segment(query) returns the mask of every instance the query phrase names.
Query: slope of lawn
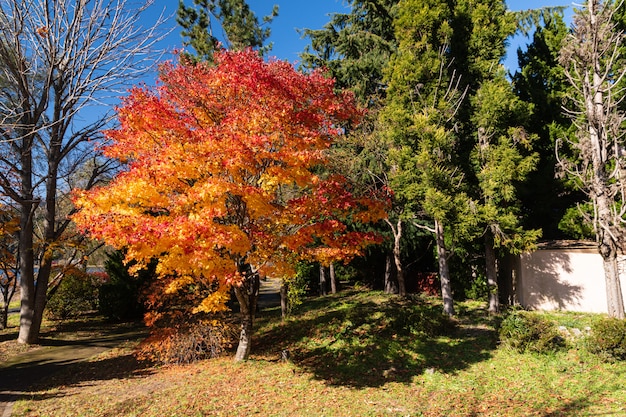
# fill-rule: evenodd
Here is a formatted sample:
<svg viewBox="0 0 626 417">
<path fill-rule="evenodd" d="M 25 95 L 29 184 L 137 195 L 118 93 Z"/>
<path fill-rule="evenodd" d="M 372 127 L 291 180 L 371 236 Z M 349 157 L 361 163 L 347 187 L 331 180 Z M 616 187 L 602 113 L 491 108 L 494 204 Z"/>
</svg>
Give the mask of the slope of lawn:
<svg viewBox="0 0 626 417">
<path fill-rule="evenodd" d="M 142 416 L 146 417 L 263 415 L 271 416 L 626 416 L 626 363 L 604 363 L 583 350 L 584 340 L 572 341 L 564 352 L 547 355 L 520 353 L 499 345 L 496 328 L 498 318 L 490 318 L 478 302 L 466 302 L 458 305 L 459 315 L 453 324 L 439 318 L 440 305 L 437 300 L 417 297 L 401 302 L 395 297 L 375 292 L 348 291 L 337 295 L 308 300 L 297 314 L 282 323 L 276 309 L 263 311 L 258 321 L 253 358 L 245 363 L 235 363 L 227 357 L 184 366 L 150 367 L 132 360 L 130 347 L 118 349 L 68 369 L 32 393 L 32 398 L 15 403 L 14 416 Z M 548 317 L 566 327 L 585 326 L 594 316 L 555 313 Z M 288 353 L 288 361 L 280 358 Z"/>
</svg>

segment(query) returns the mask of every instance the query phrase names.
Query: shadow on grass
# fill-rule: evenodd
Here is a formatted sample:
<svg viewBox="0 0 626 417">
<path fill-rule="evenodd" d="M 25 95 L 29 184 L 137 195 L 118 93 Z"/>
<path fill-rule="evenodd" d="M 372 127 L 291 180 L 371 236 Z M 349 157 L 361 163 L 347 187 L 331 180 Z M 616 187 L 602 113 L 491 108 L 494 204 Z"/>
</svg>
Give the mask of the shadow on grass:
<svg viewBox="0 0 626 417">
<path fill-rule="evenodd" d="M 112 324 L 101 321 L 88 320 L 80 323 L 75 322 L 59 324 L 56 328 L 42 334 L 39 349 L 12 358 L 0 368 L 0 403 L 13 401 L 23 396 L 27 396 L 36 400 L 65 395 L 63 390 L 56 391 L 55 388 L 75 386 L 88 381 L 110 380 L 135 377 L 149 373 L 151 364 L 137 360 L 129 349 L 109 354 L 111 349 L 141 340 L 147 336 L 147 329 L 137 324 Z"/>
<path fill-rule="evenodd" d="M 377 387 L 392 381 L 409 384 L 415 376 L 432 372 L 456 373 L 474 363 L 489 359 L 496 346 L 497 337 L 494 328 L 481 324 L 475 324 L 474 320 L 452 322 L 442 315 L 440 306 L 425 299 L 416 298 L 402 302 L 396 297 L 379 294 L 373 298 L 355 293 L 348 293 L 309 301 L 299 316 L 275 325 L 268 325 L 259 334 L 254 351 L 276 356 L 281 350 L 288 350 L 294 364 L 330 384 L 357 387 Z"/>
<path fill-rule="evenodd" d="M 542 417 L 565 417 L 569 416 L 576 415 L 589 408 L 592 404 L 589 398 L 580 398 L 570 401 L 569 401 L 564 404 L 556 410 L 547 413 L 542 415 Z"/>
<path fill-rule="evenodd" d="M 3 342 L 13 340 L 17 340 L 19 329 L 20 328 L 10 328 L 8 329 L 4 329 L 2 330 L 2 334 L 0 334 L 0 342 Z"/>
</svg>

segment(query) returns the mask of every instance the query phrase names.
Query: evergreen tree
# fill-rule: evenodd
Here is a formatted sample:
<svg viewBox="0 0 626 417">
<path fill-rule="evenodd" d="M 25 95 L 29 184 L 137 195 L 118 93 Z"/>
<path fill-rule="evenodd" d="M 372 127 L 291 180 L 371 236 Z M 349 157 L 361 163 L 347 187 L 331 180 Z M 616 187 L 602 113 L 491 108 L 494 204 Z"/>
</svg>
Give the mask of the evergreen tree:
<svg viewBox="0 0 626 417">
<path fill-rule="evenodd" d="M 535 31 L 532 42 L 528 45 L 526 51 L 518 50 L 518 61 L 520 69 L 512 76 L 512 82 L 516 95 L 522 100 L 531 104 L 534 110 L 524 125 L 528 132 L 537 136 L 534 147 L 540 156 L 536 171 L 529 174 L 529 179 L 521 189 L 521 197 L 525 211 L 525 225 L 529 228 L 539 228 L 543 230 L 543 237 L 547 239 L 558 239 L 566 237 L 586 238 L 590 237 L 589 228 L 584 227 L 578 211 L 579 204 L 584 201 L 584 195 L 571 189 L 563 179 L 557 175 L 556 168 L 555 143 L 558 138 L 567 136 L 572 122 L 562 113 L 562 107 L 570 88 L 567 83 L 563 69 L 557 62 L 562 43 L 569 32 L 561 11 L 557 10 L 543 15 L 542 22 Z"/>
<path fill-rule="evenodd" d="M 448 5 L 434 0 L 430 1 L 407 0 L 399 2 L 395 26 L 398 48 L 387 67 L 386 78 L 389 85 L 387 103 L 381 114 L 382 123 L 386 128 L 385 135 L 393 148 L 389 156 L 391 163 L 391 184 L 397 198 L 402 201 L 403 216 L 432 230 L 436 236 L 442 294 L 445 314 L 454 315 L 454 309 L 448 262 L 451 252 L 446 237 L 457 235 L 468 223 L 460 219 L 471 219 L 463 174 L 456 163 L 456 149 L 460 140 L 455 129 L 458 108 L 464 97 L 464 93 L 458 90 L 458 79 L 448 74 L 449 62 L 446 55 L 453 32 L 450 24 L 453 14 Z M 431 222 L 423 224 L 424 213 Z"/>
<path fill-rule="evenodd" d="M 512 250 L 523 241 L 533 241 L 538 233 L 523 234 L 520 225 L 520 214 L 516 199 L 518 183 L 532 167 L 533 154 L 529 149 L 524 156 L 518 148 L 514 155 L 507 155 L 506 164 L 516 166 L 509 179 L 490 174 L 505 165 L 505 161 L 498 160 L 517 138 L 525 136 L 519 127 L 522 121 L 515 118 L 524 116 L 523 105 L 513 97 L 500 64 L 505 54 L 507 37 L 514 33 L 516 26 L 515 16 L 507 11 L 505 2 L 498 0 L 440 2 L 408 0 L 399 2 L 395 28 L 399 46 L 389 65 L 387 76 L 389 84 L 387 106 L 383 112 L 384 123 L 388 128 L 388 138 L 395 148 L 393 153 L 394 191 L 407 201 L 408 213 L 415 218 L 425 215 L 433 222 L 437 242 L 445 312 L 453 314 L 449 267 L 446 259 L 453 255 L 453 245 L 467 245 L 484 233 L 490 245 L 487 255 L 498 245 Z M 488 256 L 490 271 L 496 271 L 495 258 Z M 483 142 L 483 154 L 475 151 L 480 138 Z M 506 199 L 507 203 L 494 209 L 497 199 L 501 204 Z M 501 239 L 506 228 L 508 239 Z M 504 100 L 496 104 L 491 100 Z"/>
<path fill-rule="evenodd" d="M 262 54 L 272 47 L 264 44 L 270 35 L 270 29 L 262 26 L 269 24 L 278 14 L 278 6 L 274 6 L 270 15 L 263 17 L 261 24 L 258 19 L 245 0 L 193 0 L 193 6 L 188 6 L 181 0 L 179 4 L 177 15 L 177 22 L 183 29 L 181 33 L 185 46 L 191 46 L 195 52 L 195 56 L 187 55 L 192 61 L 212 61 L 213 52 L 219 49 L 221 44 L 225 49 L 240 50 L 248 47 L 257 48 Z M 221 27 L 221 34 L 217 31 Z"/>
<path fill-rule="evenodd" d="M 491 80 L 485 81 L 472 100 L 473 109 L 472 120 L 476 129 L 476 144 L 471 158 L 478 183 L 478 198 L 480 203 L 481 221 L 484 225 L 485 270 L 489 291 L 489 312 L 494 313 L 499 312 L 499 302 L 497 280 L 497 248 L 509 253 L 518 254 L 533 248 L 537 239 L 541 236 L 541 229 L 526 230 L 522 227 L 521 206 L 518 196 L 518 187 L 536 167 L 538 154 L 532 151 L 534 135 L 529 135 L 523 128 L 515 125 L 528 118 L 530 107 L 514 95 L 504 74 L 503 69 Z"/>
<path fill-rule="evenodd" d="M 379 103 L 379 99 L 384 97 L 384 87 L 382 83 L 383 69 L 396 47 L 396 42 L 393 27 L 394 7 L 399 0 L 350 0 L 351 13 L 339 13 L 333 14 L 330 21 L 321 30 L 303 29 L 302 34 L 311 39 L 311 44 L 307 46 L 301 56 L 304 68 L 327 68 L 336 80 L 338 88 L 351 88 L 360 100 L 370 107 Z"/>
</svg>

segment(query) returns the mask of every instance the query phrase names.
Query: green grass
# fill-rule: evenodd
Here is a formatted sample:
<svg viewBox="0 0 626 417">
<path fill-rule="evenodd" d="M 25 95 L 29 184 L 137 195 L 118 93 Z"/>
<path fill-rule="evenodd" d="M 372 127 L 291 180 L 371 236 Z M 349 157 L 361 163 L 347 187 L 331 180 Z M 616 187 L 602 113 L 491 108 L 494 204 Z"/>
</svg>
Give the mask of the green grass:
<svg viewBox="0 0 626 417">
<path fill-rule="evenodd" d="M 496 328 L 499 318 L 487 315 L 482 304 L 467 301 L 458 305 L 459 316 L 453 323 L 441 317 L 439 300 L 416 297 L 405 301 L 377 292 L 347 292 L 337 295 L 308 300 L 295 315 L 282 322 L 277 309 L 264 311 L 258 321 L 251 361 L 236 364 L 229 357 L 183 366 L 160 368 L 133 365 L 109 378 L 101 372 L 96 379 L 80 368 L 106 369 L 113 359 L 119 365 L 132 356 L 131 347 L 126 347 L 86 364 L 75 365 L 32 394 L 32 398 L 15 403 L 14 416 L 224 416 L 247 415 L 282 416 L 619 416 L 626 415 L 626 363 L 604 363 L 575 344 L 561 352 L 548 355 L 521 354 L 499 345 Z M 583 328 L 596 316 L 552 313 L 547 316 L 562 326 Z M 281 351 L 290 351 L 290 361 L 280 361 Z"/>
</svg>

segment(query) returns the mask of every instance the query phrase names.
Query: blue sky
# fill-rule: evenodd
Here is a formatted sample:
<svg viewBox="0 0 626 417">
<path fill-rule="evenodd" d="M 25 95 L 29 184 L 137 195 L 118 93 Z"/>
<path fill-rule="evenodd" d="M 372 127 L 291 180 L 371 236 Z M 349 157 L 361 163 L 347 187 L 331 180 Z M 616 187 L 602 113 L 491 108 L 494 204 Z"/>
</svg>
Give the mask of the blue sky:
<svg viewBox="0 0 626 417">
<path fill-rule="evenodd" d="M 318 29 L 328 22 L 332 13 L 349 11 L 344 0 L 248 0 L 253 11 L 260 17 L 270 13 L 274 4 L 279 5 L 279 16 L 275 18 L 271 26 L 272 35 L 270 40 L 274 44 L 270 55 L 293 63 L 298 61 L 298 55 L 309 42 L 301 38 L 296 29 L 310 28 Z M 550 6 L 570 6 L 573 4 L 565 0 L 511 0 L 506 2 L 511 10 L 522 10 Z M 173 0 L 155 0 L 155 4 L 147 16 L 145 24 L 149 24 L 149 19 L 162 10 L 168 15 L 175 14 L 178 2 Z M 162 45 L 168 49 L 180 48 L 182 44 L 179 30 L 173 16 L 168 23 L 168 26 L 175 28 Z M 516 50 L 518 45 L 525 45 L 526 39 L 519 37 L 511 41 L 511 47 L 505 65 L 510 68 L 516 66 Z M 191 4 L 193 0 L 186 0 L 186 4 Z"/>
</svg>

